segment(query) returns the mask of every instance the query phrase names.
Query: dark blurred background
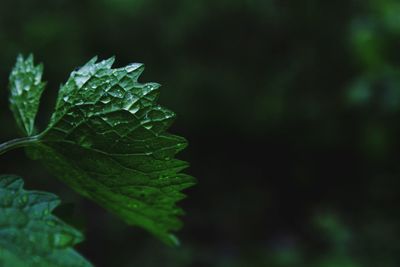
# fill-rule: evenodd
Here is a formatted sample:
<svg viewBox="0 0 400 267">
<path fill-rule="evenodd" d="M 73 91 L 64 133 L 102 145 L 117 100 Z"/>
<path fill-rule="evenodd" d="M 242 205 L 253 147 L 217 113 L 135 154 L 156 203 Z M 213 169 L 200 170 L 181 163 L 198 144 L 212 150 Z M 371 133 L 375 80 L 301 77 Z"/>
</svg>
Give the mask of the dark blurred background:
<svg viewBox="0 0 400 267">
<path fill-rule="evenodd" d="M 28 160 L 21 149 L 0 157 L 0 173 L 14 173 L 24 176 L 27 188 L 51 191 L 61 196 L 64 204 L 56 211 L 59 216 L 85 233 L 86 239 L 77 249 L 97 266 L 183 267 L 190 266 L 247 267 L 310 267 L 400 267 L 400 223 L 396 201 L 399 197 L 400 99 L 400 2 L 396 0 L 291 1 L 287 0 L 112 0 L 41 0 L 0 0 L 0 142 L 17 137 L 17 129 L 7 105 L 8 76 L 18 53 L 34 53 L 36 61 L 45 64 L 44 79 L 48 81 L 38 119 L 39 129 L 44 128 L 52 111 L 59 86 L 74 68 L 82 65 L 94 55 L 104 58 L 116 55 L 118 67 L 133 62 L 144 62 L 147 67 L 141 81 L 154 81 L 163 84 L 160 102 L 177 113 L 178 117 L 171 131 L 187 137 L 191 146 L 179 156 L 192 164 L 187 172 L 198 178 L 198 185 L 185 191 L 189 197 L 180 203 L 187 213 L 183 218 L 184 227 L 178 234 L 183 244 L 178 248 L 169 248 L 142 230 L 128 226 L 96 205 L 80 197 L 46 171 L 39 163 Z"/>
</svg>

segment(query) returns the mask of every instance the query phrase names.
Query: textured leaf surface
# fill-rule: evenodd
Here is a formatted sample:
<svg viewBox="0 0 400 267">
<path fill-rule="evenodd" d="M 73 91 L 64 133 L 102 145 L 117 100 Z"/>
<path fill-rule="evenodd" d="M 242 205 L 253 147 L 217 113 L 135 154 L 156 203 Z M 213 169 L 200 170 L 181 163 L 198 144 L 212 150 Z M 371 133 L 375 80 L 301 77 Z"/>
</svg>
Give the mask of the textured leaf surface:
<svg viewBox="0 0 400 267">
<path fill-rule="evenodd" d="M 35 66 L 33 62 L 33 56 L 31 55 L 25 60 L 22 56 L 18 56 L 16 64 L 9 78 L 10 102 L 10 106 L 19 128 L 24 134 L 29 136 L 33 134 L 34 130 L 34 122 L 38 110 L 40 98 L 46 84 L 42 82 L 43 65 L 39 65 Z"/>
<path fill-rule="evenodd" d="M 25 191 L 23 188 L 23 182 L 21 178 L 15 176 L 3 175 L 0 178 L 0 266 L 9 267 L 18 267 L 22 266 L 37 267 L 88 267 L 92 265 L 76 252 L 71 247 L 83 239 L 81 233 L 66 224 L 50 213 L 60 202 L 57 196 L 49 193 L 36 191 Z"/>
<path fill-rule="evenodd" d="M 194 184 L 194 179 L 190 176 L 178 172 L 187 167 L 187 163 L 174 158 L 176 153 L 186 147 L 186 139 L 165 132 L 175 117 L 174 113 L 156 104 L 159 84 L 153 83 L 139 83 L 138 78 L 144 68 L 141 64 L 132 64 L 122 68 L 112 69 L 114 58 L 97 63 L 95 58 L 79 69 L 73 72 L 65 85 L 60 88 L 55 110 L 48 128 L 40 135 L 41 142 L 35 146 L 34 157 L 40 159 L 60 178 L 81 194 L 93 200 L 120 217 L 129 224 L 143 227 L 169 244 L 177 244 L 177 239 L 170 233 L 179 229 L 182 224 L 176 216 L 184 213 L 175 204 L 185 196 L 180 191 Z"/>
</svg>

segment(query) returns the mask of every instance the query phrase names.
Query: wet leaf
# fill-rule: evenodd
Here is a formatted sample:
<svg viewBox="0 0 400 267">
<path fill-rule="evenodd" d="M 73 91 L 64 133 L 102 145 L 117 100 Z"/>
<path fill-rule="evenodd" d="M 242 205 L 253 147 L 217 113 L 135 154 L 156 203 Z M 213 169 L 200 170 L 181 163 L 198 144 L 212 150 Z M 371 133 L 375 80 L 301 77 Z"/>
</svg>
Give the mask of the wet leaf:
<svg viewBox="0 0 400 267">
<path fill-rule="evenodd" d="M 177 245 L 178 241 L 172 233 L 180 228 L 181 223 L 177 216 L 184 212 L 175 203 L 185 197 L 181 190 L 194 185 L 194 178 L 179 172 L 187 167 L 187 163 L 174 158 L 177 153 L 187 146 L 186 139 L 166 132 L 176 116 L 173 112 L 160 106 L 156 102 L 158 95 L 159 83 L 139 83 L 138 78 L 144 69 L 142 64 L 131 64 L 122 68 L 112 69 L 113 58 L 96 63 L 96 57 L 80 68 L 74 71 L 67 82 L 60 89 L 55 108 L 48 128 L 38 136 L 40 140 L 29 149 L 31 157 L 41 160 L 55 174 L 79 193 L 91 199 L 117 215 L 129 224 L 143 227 L 167 243 Z"/>
<path fill-rule="evenodd" d="M 45 83 L 41 82 L 43 70 L 43 66 L 39 65 L 35 66 L 33 62 L 33 56 L 31 55 L 25 60 L 21 55 L 18 56 L 16 64 L 9 77 L 10 103 L 10 107 L 16 120 L 18 126 L 22 133 L 29 136 L 34 133 L 34 122 L 38 109 L 41 95 L 45 87 Z"/>
</svg>

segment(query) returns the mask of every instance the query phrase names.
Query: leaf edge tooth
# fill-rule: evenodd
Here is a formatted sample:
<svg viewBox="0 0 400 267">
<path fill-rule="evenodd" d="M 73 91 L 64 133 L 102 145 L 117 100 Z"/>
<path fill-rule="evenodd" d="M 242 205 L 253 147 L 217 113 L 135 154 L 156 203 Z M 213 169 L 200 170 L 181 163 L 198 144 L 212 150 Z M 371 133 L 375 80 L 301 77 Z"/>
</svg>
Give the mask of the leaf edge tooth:
<svg viewBox="0 0 400 267">
<path fill-rule="evenodd" d="M 0 187 L 4 187 L 4 188 L 9 190 L 18 191 L 22 189 L 24 185 L 24 181 L 19 176 L 11 174 L 4 174 L 0 175 Z"/>
</svg>

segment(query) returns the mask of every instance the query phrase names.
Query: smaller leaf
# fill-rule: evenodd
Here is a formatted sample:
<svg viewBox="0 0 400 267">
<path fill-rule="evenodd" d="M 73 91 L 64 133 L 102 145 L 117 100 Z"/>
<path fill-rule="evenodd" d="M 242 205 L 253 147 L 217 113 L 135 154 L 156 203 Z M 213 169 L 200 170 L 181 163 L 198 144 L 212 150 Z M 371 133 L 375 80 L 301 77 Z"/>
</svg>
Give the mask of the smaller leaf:
<svg viewBox="0 0 400 267">
<path fill-rule="evenodd" d="M 45 87 L 45 83 L 41 81 L 43 70 L 43 66 L 41 65 L 34 66 L 33 57 L 31 54 L 26 60 L 19 54 L 14 68 L 9 77 L 10 103 L 10 107 L 13 113 L 19 128 L 25 136 L 26 135 L 31 136 L 34 132 L 34 124 L 39 105 L 41 95 Z"/>
<path fill-rule="evenodd" d="M 88 267 L 92 265 L 74 250 L 71 247 L 83 240 L 82 234 L 62 221 L 50 213 L 59 205 L 60 201 L 56 195 L 50 193 L 35 191 L 25 191 L 23 188 L 23 180 L 17 176 L 7 175 L 0 175 L 0 266 L 9 267 L 29 266 L 30 267 Z"/>
</svg>

